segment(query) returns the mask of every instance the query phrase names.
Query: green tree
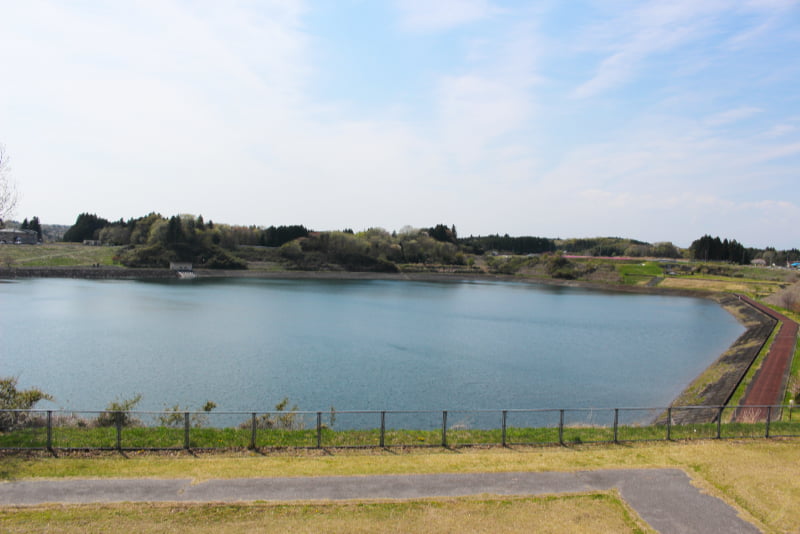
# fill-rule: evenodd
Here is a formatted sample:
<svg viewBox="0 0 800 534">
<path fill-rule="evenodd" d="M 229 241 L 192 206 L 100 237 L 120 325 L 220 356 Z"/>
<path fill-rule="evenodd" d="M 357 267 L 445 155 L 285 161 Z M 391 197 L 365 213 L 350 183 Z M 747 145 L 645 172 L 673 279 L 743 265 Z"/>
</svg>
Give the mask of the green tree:
<svg viewBox="0 0 800 534">
<path fill-rule="evenodd" d="M 37 232 L 38 240 L 41 241 L 43 240 L 42 228 L 38 217 L 34 216 L 31 220 L 29 224 L 29 229 Z"/>
<path fill-rule="evenodd" d="M 748 264 L 751 259 L 751 255 L 746 248 L 735 240 L 730 240 L 726 239 L 722 240 L 718 237 L 712 237 L 709 235 L 705 235 L 690 244 L 690 258 L 703 261 L 724 261 L 741 264 Z"/>
<path fill-rule="evenodd" d="M 64 242 L 81 242 L 85 240 L 90 240 L 97 239 L 99 234 L 100 230 L 110 224 L 108 220 L 98 217 L 96 214 L 82 213 L 77 218 L 75 224 L 66 231 L 63 238 Z"/>
<path fill-rule="evenodd" d="M 436 226 L 428 229 L 427 232 L 429 236 L 438 241 L 443 242 L 447 242 L 455 244 L 457 243 L 457 237 L 454 224 L 451 229 L 442 224 L 437 224 Z"/>
</svg>

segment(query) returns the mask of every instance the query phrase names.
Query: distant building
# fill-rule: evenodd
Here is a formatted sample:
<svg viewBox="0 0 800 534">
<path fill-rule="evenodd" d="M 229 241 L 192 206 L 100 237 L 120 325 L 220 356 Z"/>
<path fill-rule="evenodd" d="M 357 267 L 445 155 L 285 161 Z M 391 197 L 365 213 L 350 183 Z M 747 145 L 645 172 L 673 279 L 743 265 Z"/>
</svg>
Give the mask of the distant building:
<svg viewBox="0 0 800 534">
<path fill-rule="evenodd" d="M 193 264 L 190 262 L 170 262 L 170 270 L 181 272 L 193 272 Z"/>
<path fill-rule="evenodd" d="M 766 260 L 765 260 L 761 258 L 757 258 L 752 260 L 751 261 L 751 265 L 758 266 L 766 266 L 767 264 Z"/>
<path fill-rule="evenodd" d="M 0 244 L 37 244 L 39 241 L 37 232 L 33 230 L 7 229 L 0 229 Z"/>
</svg>

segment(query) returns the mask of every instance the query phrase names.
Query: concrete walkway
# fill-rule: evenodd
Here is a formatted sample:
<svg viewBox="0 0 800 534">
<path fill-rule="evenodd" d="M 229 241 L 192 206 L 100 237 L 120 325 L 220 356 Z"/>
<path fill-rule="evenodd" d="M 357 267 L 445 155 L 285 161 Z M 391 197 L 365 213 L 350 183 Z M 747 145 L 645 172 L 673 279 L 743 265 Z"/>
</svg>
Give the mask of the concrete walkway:
<svg viewBox="0 0 800 534">
<path fill-rule="evenodd" d="M 229 479 L 217 479 L 195 484 L 189 479 L 101 479 L 29 480 L 0 483 L 0 506 L 29 505 L 48 503 L 177 502 L 224 502 L 367 499 L 415 499 L 431 497 L 451 497 L 485 494 L 510 495 L 537 495 L 617 489 L 625 500 L 652 527 L 663 534 L 700 532 L 712 534 L 758 533 L 759 529 L 741 519 L 733 508 L 717 498 L 702 493 L 692 485 L 686 473 L 676 469 L 637 469 L 570 472 L 410 475 Z"/>
</svg>

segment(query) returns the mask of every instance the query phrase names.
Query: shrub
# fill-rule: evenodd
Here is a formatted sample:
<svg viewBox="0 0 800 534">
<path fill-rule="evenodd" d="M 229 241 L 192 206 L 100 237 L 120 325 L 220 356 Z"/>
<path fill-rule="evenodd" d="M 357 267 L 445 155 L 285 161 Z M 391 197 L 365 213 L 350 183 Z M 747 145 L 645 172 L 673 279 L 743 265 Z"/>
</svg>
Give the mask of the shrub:
<svg viewBox="0 0 800 534">
<path fill-rule="evenodd" d="M 7 377 L 5 378 L 0 378 L 0 410 L 27 410 L 32 409 L 35 404 L 42 400 L 53 400 L 52 396 L 38 389 L 34 388 L 26 390 L 17 390 L 18 377 Z M 15 412 L 4 412 L 0 414 L 0 431 L 7 431 L 19 426 L 24 426 L 30 417 L 30 414 Z"/>
<path fill-rule="evenodd" d="M 296 413 L 298 409 L 297 405 L 292 406 L 291 410 L 286 411 L 289 401 L 288 396 L 275 406 L 276 413 L 268 413 L 257 417 L 256 422 L 256 428 L 261 429 L 299 430 L 304 429 L 304 425 L 300 414 Z M 245 422 L 240 424 L 240 428 L 251 428 L 251 422 Z M 334 420 L 335 420 L 335 412 L 332 412 Z"/>
<path fill-rule="evenodd" d="M 174 428 L 181 428 L 185 423 L 185 412 L 189 412 L 188 408 L 181 409 L 177 404 L 170 408 L 165 408 L 164 414 L 157 416 L 162 426 Z M 192 427 L 198 428 L 207 425 L 208 421 L 208 416 L 200 413 L 192 413 L 190 416 L 190 423 Z M 208 413 L 215 409 L 217 405 L 212 401 L 207 401 L 201 411 Z"/>
<path fill-rule="evenodd" d="M 108 404 L 105 411 L 98 416 L 95 421 L 96 425 L 101 427 L 118 426 L 141 426 L 141 421 L 130 416 L 130 411 L 141 401 L 142 395 L 137 393 L 135 396 L 129 399 L 125 399 L 120 401 L 113 401 Z"/>
<path fill-rule="evenodd" d="M 574 267 L 567 258 L 560 254 L 554 254 L 547 259 L 546 268 L 547 273 L 554 278 L 569 279 L 574 279 L 575 277 Z"/>
</svg>

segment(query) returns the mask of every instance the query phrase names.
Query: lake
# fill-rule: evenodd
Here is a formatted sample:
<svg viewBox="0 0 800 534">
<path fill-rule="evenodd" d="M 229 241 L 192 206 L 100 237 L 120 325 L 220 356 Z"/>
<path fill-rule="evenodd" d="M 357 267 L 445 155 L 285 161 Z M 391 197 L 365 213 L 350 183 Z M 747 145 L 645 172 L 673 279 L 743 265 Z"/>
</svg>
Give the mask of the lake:
<svg viewBox="0 0 800 534">
<path fill-rule="evenodd" d="M 111 401 L 143 394 L 139 409 L 158 410 L 175 404 L 197 410 L 210 399 L 223 411 L 268 411 L 286 396 L 302 410 L 427 410 L 666 406 L 745 330 L 713 301 L 695 298 L 615 293 L 525 283 L 238 279 L 198 279 L 190 281 L 98 281 L 63 279 L 36 279 L 0 283 L 0 376 L 18 376 L 20 387 L 40 387 L 56 399 L 40 406 L 84 411 L 102 409 Z"/>
</svg>

